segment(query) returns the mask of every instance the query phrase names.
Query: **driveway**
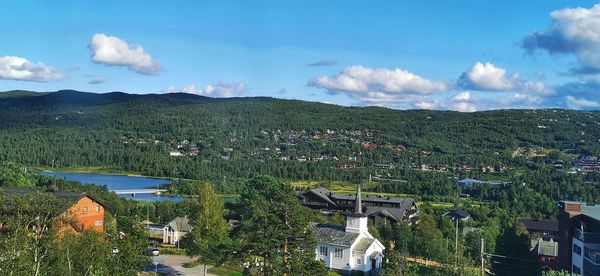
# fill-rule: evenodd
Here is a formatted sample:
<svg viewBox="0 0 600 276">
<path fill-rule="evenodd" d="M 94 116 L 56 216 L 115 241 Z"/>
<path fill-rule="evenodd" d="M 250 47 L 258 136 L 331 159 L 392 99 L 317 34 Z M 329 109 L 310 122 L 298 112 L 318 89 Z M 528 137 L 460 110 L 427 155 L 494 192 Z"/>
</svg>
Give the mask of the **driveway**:
<svg viewBox="0 0 600 276">
<path fill-rule="evenodd" d="M 153 261 L 158 262 L 157 271 L 162 275 L 179 275 L 202 276 L 215 276 L 215 275 L 204 273 L 204 265 L 199 265 L 195 267 L 191 268 L 185 268 L 182 266 L 183 264 L 197 259 L 186 256 L 180 255 L 161 255 L 153 257 Z M 148 271 L 154 271 L 155 267 L 156 266 L 152 265 L 148 269 Z"/>
</svg>

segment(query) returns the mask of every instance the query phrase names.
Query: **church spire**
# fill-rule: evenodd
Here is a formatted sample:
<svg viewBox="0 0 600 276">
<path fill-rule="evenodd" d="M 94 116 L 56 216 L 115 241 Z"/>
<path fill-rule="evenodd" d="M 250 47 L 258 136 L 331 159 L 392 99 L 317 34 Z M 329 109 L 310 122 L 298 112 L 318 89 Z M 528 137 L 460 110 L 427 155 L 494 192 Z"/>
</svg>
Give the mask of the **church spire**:
<svg viewBox="0 0 600 276">
<path fill-rule="evenodd" d="M 355 200 L 354 213 L 357 214 L 362 214 L 362 209 L 361 192 L 361 186 L 362 185 L 358 184 L 356 196 Z"/>
</svg>

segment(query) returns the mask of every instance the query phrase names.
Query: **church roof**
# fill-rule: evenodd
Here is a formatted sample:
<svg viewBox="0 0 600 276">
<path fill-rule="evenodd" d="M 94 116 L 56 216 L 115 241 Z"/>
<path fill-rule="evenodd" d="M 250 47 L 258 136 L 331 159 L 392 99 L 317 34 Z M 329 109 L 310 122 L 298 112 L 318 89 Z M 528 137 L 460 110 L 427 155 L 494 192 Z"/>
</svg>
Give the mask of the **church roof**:
<svg viewBox="0 0 600 276">
<path fill-rule="evenodd" d="M 359 234 L 357 233 L 346 232 L 344 227 L 335 225 L 319 224 L 315 223 L 311 223 L 311 231 L 314 236 L 319 243 L 323 243 L 337 245 L 346 247 L 350 247 L 359 236 Z"/>
<path fill-rule="evenodd" d="M 368 249 L 375 240 L 374 239 L 366 238 L 362 237 L 360 240 L 357 244 L 354 249 L 355 251 L 364 252 Z"/>
</svg>

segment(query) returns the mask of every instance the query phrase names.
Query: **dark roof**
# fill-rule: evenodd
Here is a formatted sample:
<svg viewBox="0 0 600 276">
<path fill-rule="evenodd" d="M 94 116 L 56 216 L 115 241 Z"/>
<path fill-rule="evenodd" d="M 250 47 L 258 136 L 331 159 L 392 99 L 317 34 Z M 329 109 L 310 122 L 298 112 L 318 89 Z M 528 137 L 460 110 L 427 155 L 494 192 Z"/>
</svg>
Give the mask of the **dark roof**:
<svg viewBox="0 0 600 276">
<path fill-rule="evenodd" d="M 445 215 L 449 217 L 463 219 L 470 217 L 470 215 L 467 211 L 463 210 L 454 210 L 447 212 Z"/>
<path fill-rule="evenodd" d="M 313 194 L 327 202 L 327 203 L 337 206 L 329 197 L 329 196 L 331 193 L 330 191 L 324 188 L 320 187 L 319 188 L 311 189 L 303 194 L 309 193 Z"/>
<path fill-rule="evenodd" d="M 362 197 L 362 201 L 365 202 L 385 202 L 398 203 L 402 203 L 406 200 L 413 200 L 411 199 L 400 198 L 392 197 Z M 355 196 L 349 195 L 335 194 L 331 194 L 331 197 L 338 200 L 355 200 Z"/>
<path fill-rule="evenodd" d="M 359 236 L 359 233 L 354 233 L 346 232 L 344 227 L 335 225 L 320 224 L 314 223 L 310 224 L 312 234 L 316 237 L 317 242 L 322 243 L 337 245 L 341 246 L 350 247 Z"/>
<path fill-rule="evenodd" d="M 517 221 L 518 223 L 522 223 L 528 231 L 541 231 L 558 232 L 558 221 L 554 220 L 549 220 L 529 219 L 518 219 Z"/>
<path fill-rule="evenodd" d="M 409 209 L 386 207 L 372 206 L 368 206 L 365 213 L 370 217 L 375 215 L 380 214 L 389 218 L 391 218 L 397 221 L 401 221 L 404 215 L 404 212 Z"/>
</svg>

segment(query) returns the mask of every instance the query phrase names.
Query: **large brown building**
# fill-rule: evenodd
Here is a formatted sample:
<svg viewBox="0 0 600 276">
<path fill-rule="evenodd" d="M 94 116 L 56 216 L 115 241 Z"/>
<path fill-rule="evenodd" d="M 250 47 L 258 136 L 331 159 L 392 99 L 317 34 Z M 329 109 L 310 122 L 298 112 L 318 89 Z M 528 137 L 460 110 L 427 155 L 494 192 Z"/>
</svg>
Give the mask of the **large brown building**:
<svg viewBox="0 0 600 276">
<path fill-rule="evenodd" d="M 575 275 L 600 275 L 600 205 L 590 206 L 582 202 L 568 201 L 560 201 L 558 236 L 558 268 L 568 271 Z"/>
</svg>

